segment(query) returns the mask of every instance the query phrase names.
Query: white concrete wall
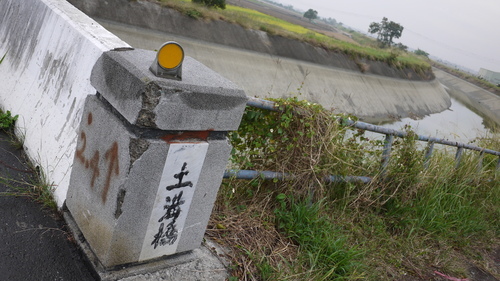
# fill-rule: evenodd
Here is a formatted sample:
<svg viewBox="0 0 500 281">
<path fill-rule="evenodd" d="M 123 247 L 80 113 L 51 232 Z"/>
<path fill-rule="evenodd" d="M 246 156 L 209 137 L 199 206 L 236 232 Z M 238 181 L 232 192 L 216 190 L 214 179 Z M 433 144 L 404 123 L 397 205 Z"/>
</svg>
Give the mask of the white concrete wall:
<svg viewBox="0 0 500 281">
<path fill-rule="evenodd" d="M 31 159 L 42 168 L 55 189 L 54 195 L 59 206 L 63 204 L 68 189 L 70 173 L 76 146 L 78 125 L 80 120 L 86 95 L 94 95 L 97 91 L 90 85 L 90 76 L 92 68 L 103 52 L 117 48 L 131 47 L 113 35 L 64 0 L 0 0 L 0 57 L 6 54 L 4 61 L 0 65 L 0 107 L 20 116 L 17 122 L 17 133 L 25 136 L 25 149 Z"/>
</svg>

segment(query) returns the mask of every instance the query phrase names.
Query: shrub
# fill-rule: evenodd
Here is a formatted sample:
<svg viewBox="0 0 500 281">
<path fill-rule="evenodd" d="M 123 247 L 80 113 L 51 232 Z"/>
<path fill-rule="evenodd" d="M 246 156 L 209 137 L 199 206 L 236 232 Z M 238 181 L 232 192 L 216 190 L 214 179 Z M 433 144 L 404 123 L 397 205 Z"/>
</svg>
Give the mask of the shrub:
<svg viewBox="0 0 500 281">
<path fill-rule="evenodd" d="M 192 0 L 192 2 L 202 4 L 208 7 L 224 9 L 226 8 L 226 5 L 225 0 Z"/>
<path fill-rule="evenodd" d="M 18 118 L 18 115 L 12 116 L 10 111 L 8 111 L 4 112 L 0 110 L 0 129 L 5 130 L 7 130 L 6 131 L 10 129 L 14 126 L 15 122 Z"/>
</svg>

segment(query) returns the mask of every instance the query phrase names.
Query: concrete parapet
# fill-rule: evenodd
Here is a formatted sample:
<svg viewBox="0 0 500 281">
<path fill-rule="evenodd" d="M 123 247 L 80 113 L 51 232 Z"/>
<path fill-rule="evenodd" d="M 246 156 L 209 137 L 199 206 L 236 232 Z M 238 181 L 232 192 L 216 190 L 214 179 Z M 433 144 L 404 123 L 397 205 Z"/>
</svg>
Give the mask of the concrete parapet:
<svg viewBox="0 0 500 281">
<path fill-rule="evenodd" d="M 139 263 L 188 252 L 200 246 L 231 149 L 226 136 L 228 131 L 237 129 L 246 104 L 246 94 L 235 85 L 188 56 L 184 61 L 183 82 L 157 78 L 148 70 L 155 57 L 154 51 L 135 50 L 63 0 L 2 0 L 0 4 L 0 58 L 0 106 L 19 115 L 17 131 L 25 136 L 25 149 L 36 164 L 40 165 L 55 189 L 55 196 L 60 207 L 66 201 L 68 210 L 104 269 L 110 269 L 122 264 Z"/>
<path fill-rule="evenodd" d="M 54 195 L 60 207 L 64 202 L 69 183 L 69 176 L 76 146 L 77 135 L 76 131 L 81 117 L 85 96 L 95 94 L 95 90 L 90 83 L 89 77 L 96 61 L 105 51 L 131 47 L 103 28 L 97 23 L 65 1 L 57 0 L 1 0 L 0 5 L 0 58 L 6 55 L 0 66 L 0 107 L 20 116 L 17 122 L 17 133 L 24 137 L 25 150 L 34 163 L 40 166 L 54 188 Z"/>
<path fill-rule="evenodd" d="M 105 53 L 98 61 L 92 73 L 92 83 L 98 91 L 98 95 L 87 97 L 79 132 L 79 136 L 66 204 L 77 225 L 104 268 L 110 269 L 120 265 L 142 262 L 189 251 L 200 246 L 231 149 L 226 136 L 227 131 L 237 129 L 246 105 L 246 94 L 233 84 L 191 58 L 186 58 L 183 65 L 183 81 L 178 81 L 158 78 L 151 74 L 148 69 L 155 56 L 154 52 L 139 50 Z"/>
</svg>

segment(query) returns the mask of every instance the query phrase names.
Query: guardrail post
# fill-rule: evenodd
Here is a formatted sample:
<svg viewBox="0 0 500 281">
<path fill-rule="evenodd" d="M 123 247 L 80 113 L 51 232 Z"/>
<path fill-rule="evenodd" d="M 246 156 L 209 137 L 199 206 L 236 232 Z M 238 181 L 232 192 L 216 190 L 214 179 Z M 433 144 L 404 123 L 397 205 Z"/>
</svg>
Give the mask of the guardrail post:
<svg viewBox="0 0 500 281">
<path fill-rule="evenodd" d="M 394 140 L 394 136 L 390 134 L 386 134 L 382 155 L 381 174 L 384 175 L 385 175 L 389 162 L 390 158 L 390 154 L 392 149 L 392 145 Z"/>
<path fill-rule="evenodd" d="M 460 145 L 457 149 L 457 151 L 455 156 L 455 160 L 456 164 L 455 165 L 455 169 L 458 169 L 460 165 L 462 154 L 463 156 L 463 152 L 464 148 L 461 146 Z"/>
<path fill-rule="evenodd" d="M 429 141 L 428 146 L 426 153 L 424 157 L 424 169 L 427 170 L 429 166 L 431 157 L 433 152 L 435 142 L 430 142 Z"/>
<path fill-rule="evenodd" d="M 483 167 L 484 150 L 480 152 L 478 156 L 478 161 L 477 172 L 480 173 Z"/>
<path fill-rule="evenodd" d="M 78 140 L 66 203 L 67 208 L 99 262 L 106 270 L 124 264 L 142 263 L 156 258 L 184 253 L 199 247 L 203 239 L 206 228 L 231 150 L 227 137 L 227 132 L 238 128 L 247 100 L 245 93 L 232 83 L 193 59 L 186 57 L 182 66 L 182 81 L 156 77 L 148 68 L 156 57 L 156 52 L 141 50 L 105 52 L 93 68 L 91 82 L 99 94 L 87 97 L 78 135 Z"/>
</svg>

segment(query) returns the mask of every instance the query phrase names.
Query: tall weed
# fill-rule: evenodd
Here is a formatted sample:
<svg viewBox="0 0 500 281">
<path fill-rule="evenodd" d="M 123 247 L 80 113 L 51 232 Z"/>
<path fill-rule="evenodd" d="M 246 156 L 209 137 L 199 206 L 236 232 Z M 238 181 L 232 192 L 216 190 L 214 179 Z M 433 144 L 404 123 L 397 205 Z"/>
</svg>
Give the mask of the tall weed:
<svg viewBox="0 0 500 281">
<path fill-rule="evenodd" d="M 333 222 L 330 218 L 321 212 L 321 201 L 313 204 L 302 201 L 297 201 L 291 196 L 286 199 L 278 196 L 281 205 L 275 211 L 278 229 L 282 231 L 286 237 L 291 239 L 297 243 L 302 254 L 299 256 L 301 267 L 299 270 L 305 280 L 352 280 L 355 276 L 360 264 L 358 260 L 362 252 L 357 249 L 347 245 L 347 237 Z"/>
</svg>

